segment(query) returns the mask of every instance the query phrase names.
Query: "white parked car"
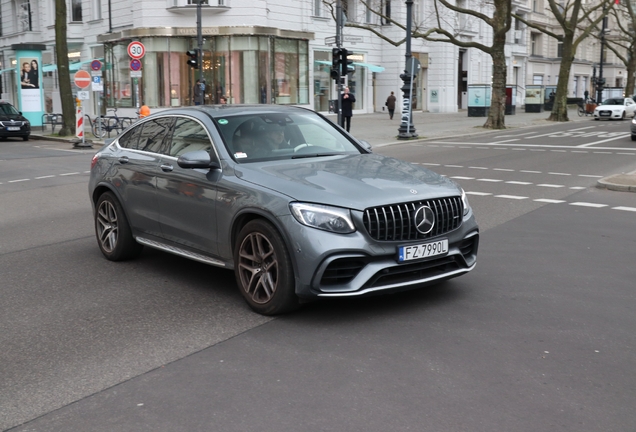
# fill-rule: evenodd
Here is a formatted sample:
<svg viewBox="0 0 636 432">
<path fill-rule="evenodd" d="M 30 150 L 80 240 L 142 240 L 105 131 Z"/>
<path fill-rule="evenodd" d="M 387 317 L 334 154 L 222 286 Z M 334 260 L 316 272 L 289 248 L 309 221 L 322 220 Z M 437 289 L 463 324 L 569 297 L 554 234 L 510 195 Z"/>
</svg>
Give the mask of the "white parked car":
<svg viewBox="0 0 636 432">
<path fill-rule="evenodd" d="M 606 100 L 595 108 L 594 113 L 594 120 L 605 119 L 620 119 L 622 120 L 628 117 L 633 117 L 636 110 L 636 102 L 631 98 L 611 98 Z"/>
</svg>

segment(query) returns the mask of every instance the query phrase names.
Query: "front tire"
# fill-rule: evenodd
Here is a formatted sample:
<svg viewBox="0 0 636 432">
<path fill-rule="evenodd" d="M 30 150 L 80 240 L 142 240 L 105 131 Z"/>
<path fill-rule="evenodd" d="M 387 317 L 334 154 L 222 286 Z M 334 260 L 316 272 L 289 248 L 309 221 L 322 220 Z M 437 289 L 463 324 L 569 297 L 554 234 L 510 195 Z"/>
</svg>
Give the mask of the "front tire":
<svg viewBox="0 0 636 432">
<path fill-rule="evenodd" d="M 280 234 L 271 224 L 263 220 L 258 219 L 249 222 L 241 230 L 237 239 L 234 251 L 235 276 L 238 287 L 248 304 L 255 312 L 265 315 L 275 315 L 291 311 L 299 307 L 299 302 L 295 292 L 295 280 L 290 256 Z"/>
<path fill-rule="evenodd" d="M 632 134 L 631 136 L 631 140 L 634 141 L 636 141 L 636 135 Z"/>
<path fill-rule="evenodd" d="M 134 240 L 131 229 L 121 205 L 115 196 L 110 192 L 106 192 L 100 196 L 96 206 L 95 219 L 95 228 L 98 244 L 103 254 L 108 260 L 115 261 L 120 261 L 137 257 L 141 253 L 143 246 Z"/>
</svg>

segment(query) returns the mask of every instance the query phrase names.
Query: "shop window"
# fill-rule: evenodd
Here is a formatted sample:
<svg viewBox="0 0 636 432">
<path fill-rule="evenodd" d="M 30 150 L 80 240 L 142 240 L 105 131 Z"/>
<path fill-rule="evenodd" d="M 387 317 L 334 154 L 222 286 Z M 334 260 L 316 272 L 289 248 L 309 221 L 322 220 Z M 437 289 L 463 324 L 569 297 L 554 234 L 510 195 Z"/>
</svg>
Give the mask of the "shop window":
<svg viewBox="0 0 636 432">
<path fill-rule="evenodd" d="M 280 39 L 275 39 L 274 44 L 274 80 L 273 84 L 277 104 L 304 104 L 308 103 L 308 68 L 307 41 L 303 41 Z"/>
</svg>

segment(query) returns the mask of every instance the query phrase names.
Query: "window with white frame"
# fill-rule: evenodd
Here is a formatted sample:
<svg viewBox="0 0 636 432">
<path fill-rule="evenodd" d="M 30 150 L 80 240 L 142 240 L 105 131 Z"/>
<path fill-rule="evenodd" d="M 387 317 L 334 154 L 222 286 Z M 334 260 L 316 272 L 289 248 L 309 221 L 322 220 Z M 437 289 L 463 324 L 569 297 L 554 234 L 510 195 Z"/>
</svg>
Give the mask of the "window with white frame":
<svg viewBox="0 0 636 432">
<path fill-rule="evenodd" d="M 15 0 L 14 3 L 15 17 L 16 15 L 18 26 L 17 31 L 19 32 L 32 31 L 33 26 L 32 23 L 33 18 L 31 10 L 31 5 L 30 0 Z"/>
<path fill-rule="evenodd" d="M 542 34 L 533 32 L 532 34 L 531 32 L 531 55 L 535 55 L 537 56 L 541 55 L 541 35 Z"/>
<path fill-rule="evenodd" d="M 81 22 L 83 21 L 82 16 L 82 1 L 80 0 L 71 0 L 71 21 L 74 22 Z"/>
<path fill-rule="evenodd" d="M 536 85 L 543 85 L 543 75 L 533 75 L 533 84 Z"/>
<path fill-rule="evenodd" d="M 322 15 L 322 9 L 323 5 L 322 4 L 322 0 L 314 0 L 314 8 L 313 12 L 314 16 L 319 17 L 323 16 Z"/>
</svg>

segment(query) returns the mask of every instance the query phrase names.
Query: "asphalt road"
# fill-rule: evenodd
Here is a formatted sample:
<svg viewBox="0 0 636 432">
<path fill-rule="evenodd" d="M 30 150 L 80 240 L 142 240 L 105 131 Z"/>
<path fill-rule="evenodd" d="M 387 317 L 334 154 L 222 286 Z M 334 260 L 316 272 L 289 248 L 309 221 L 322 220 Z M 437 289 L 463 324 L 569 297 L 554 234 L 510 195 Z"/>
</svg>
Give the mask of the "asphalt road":
<svg viewBox="0 0 636 432">
<path fill-rule="evenodd" d="M 290 315 L 271 319 L 254 314 L 243 304 L 230 272 L 147 249 L 135 262 L 111 263 L 102 258 L 95 242 L 87 193 L 87 173 L 92 151 L 70 151 L 66 144 L 8 142 L 0 144 L 0 329 L 0 428 L 21 431 L 200 431 L 316 431 L 493 431 L 627 431 L 636 423 L 636 377 L 632 371 L 636 358 L 634 271 L 636 194 L 595 189 L 599 177 L 636 170 L 636 146 L 630 142 L 627 122 L 588 122 L 500 132 L 460 140 L 456 138 L 376 147 L 376 151 L 419 163 L 456 180 L 466 190 L 482 228 L 478 266 L 472 273 L 426 290 L 379 297 L 313 303 Z"/>
</svg>

